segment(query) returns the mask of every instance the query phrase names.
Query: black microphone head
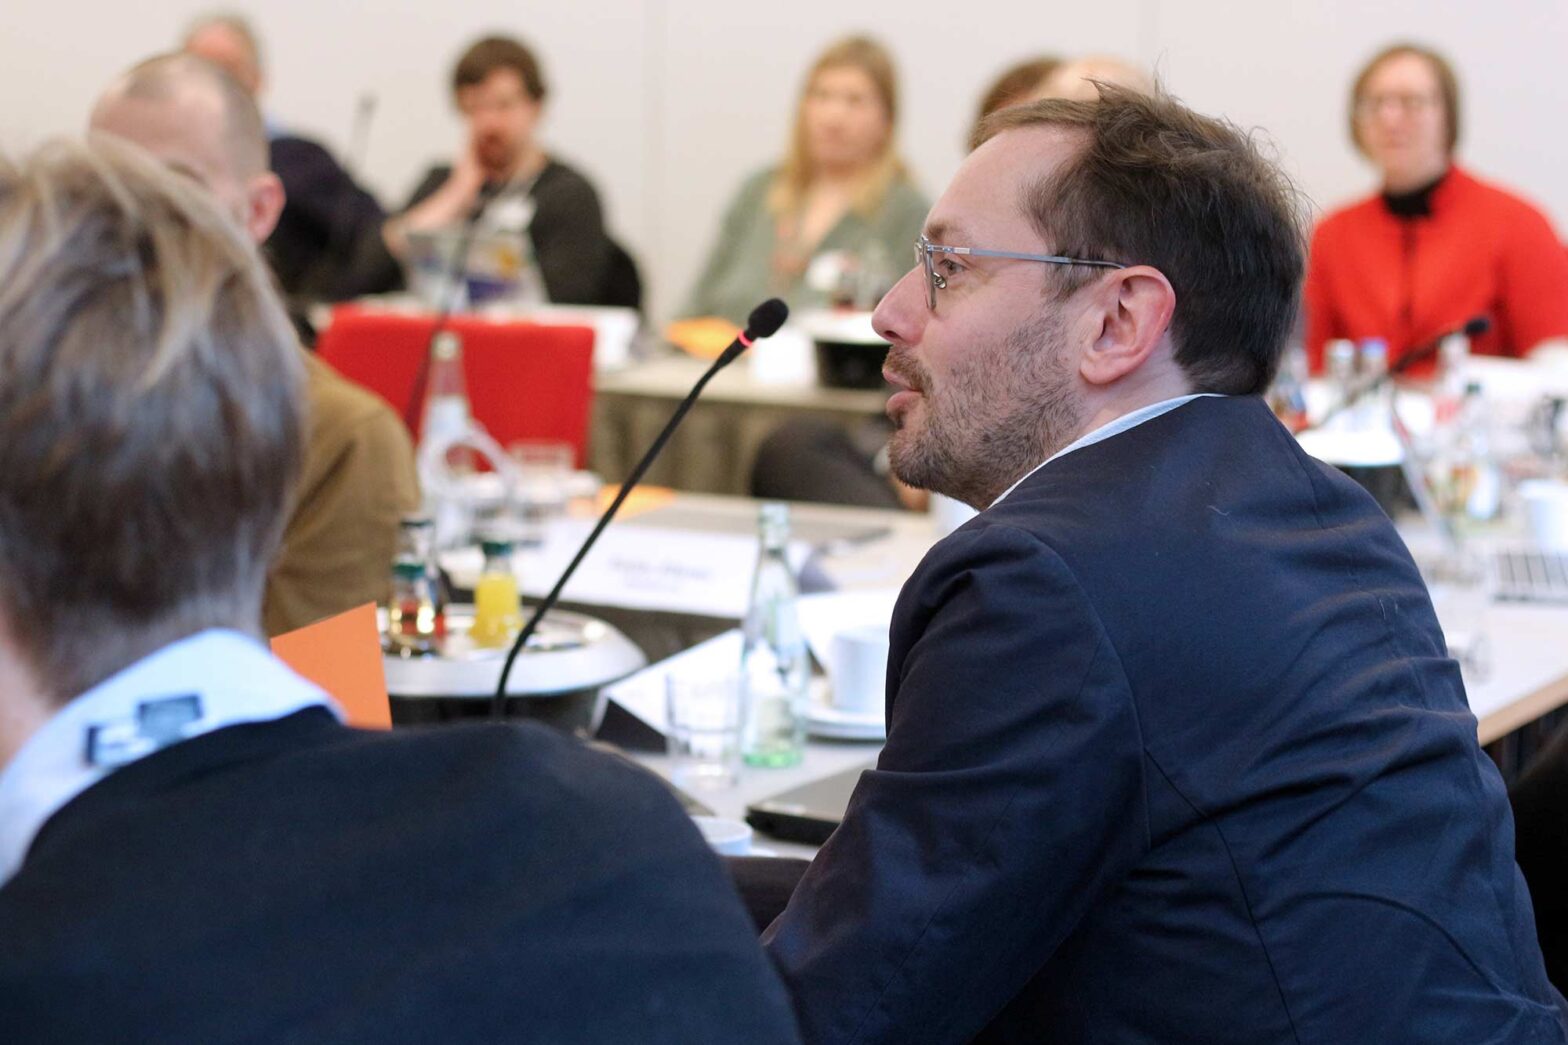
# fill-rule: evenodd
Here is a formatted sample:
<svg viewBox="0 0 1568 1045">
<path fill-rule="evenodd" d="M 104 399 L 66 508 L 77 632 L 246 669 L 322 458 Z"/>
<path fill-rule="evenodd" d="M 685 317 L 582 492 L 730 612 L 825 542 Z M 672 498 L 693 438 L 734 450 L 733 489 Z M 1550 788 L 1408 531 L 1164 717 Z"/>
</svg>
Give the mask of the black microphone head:
<svg viewBox="0 0 1568 1045">
<path fill-rule="evenodd" d="M 1474 338 L 1486 333 L 1491 329 L 1492 323 L 1490 317 L 1483 315 L 1478 315 L 1467 321 L 1462 328 L 1462 333 L 1469 338 Z"/>
<path fill-rule="evenodd" d="M 758 305 L 749 315 L 744 336 L 750 341 L 769 337 L 779 330 L 788 317 L 789 309 L 785 302 L 778 298 L 772 298 Z"/>
</svg>

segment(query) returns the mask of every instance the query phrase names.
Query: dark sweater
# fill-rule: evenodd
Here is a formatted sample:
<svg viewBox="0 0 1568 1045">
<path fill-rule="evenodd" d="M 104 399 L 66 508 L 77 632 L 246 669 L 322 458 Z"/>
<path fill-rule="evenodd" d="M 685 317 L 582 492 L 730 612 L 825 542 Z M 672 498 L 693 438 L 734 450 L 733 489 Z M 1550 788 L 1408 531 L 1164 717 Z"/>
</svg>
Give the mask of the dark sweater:
<svg viewBox="0 0 1568 1045">
<path fill-rule="evenodd" d="M 379 203 L 352 178 L 321 145 L 306 139 L 286 134 L 270 141 L 270 165 L 284 185 L 286 203 L 277 225 L 266 244 L 266 252 L 285 294 L 293 301 L 337 301 L 390 289 L 398 282 L 397 272 L 360 267 L 359 256 L 378 247 L 384 215 Z"/>
<path fill-rule="evenodd" d="M 607 234 L 597 193 L 584 176 L 564 163 L 549 161 L 529 190 L 535 209 L 529 229 L 530 244 L 551 303 L 561 304 L 640 306 L 640 282 L 631 258 Z M 386 250 L 378 237 L 356 261 L 354 279 L 368 284 L 402 280 L 400 265 Z M 409 198 L 404 210 L 412 209 L 438 190 L 451 174 L 450 166 L 433 166 Z"/>
<path fill-rule="evenodd" d="M 115 772 L 68 803 L 45 824 L 20 871 L 0 892 L 0 1036 L 9 1041 L 274 1041 L 787 1042 L 796 1040 L 787 1002 L 725 874 L 673 799 L 643 771 L 539 727 L 483 725 L 373 734 L 344 728 L 319 708 L 276 721 L 229 727 L 174 746 Z"/>
</svg>

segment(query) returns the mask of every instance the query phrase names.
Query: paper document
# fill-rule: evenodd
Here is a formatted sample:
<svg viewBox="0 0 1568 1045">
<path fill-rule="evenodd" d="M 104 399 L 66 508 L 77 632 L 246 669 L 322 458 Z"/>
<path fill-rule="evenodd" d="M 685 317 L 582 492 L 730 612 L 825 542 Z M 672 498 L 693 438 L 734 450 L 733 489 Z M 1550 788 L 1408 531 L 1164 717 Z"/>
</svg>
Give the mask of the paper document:
<svg viewBox="0 0 1568 1045">
<path fill-rule="evenodd" d="M 732 629 L 604 688 L 603 694 L 661 733 L 667 732 L 666 698 L 666 679 L 671 676 L 701 678 L 715 678 L 738 673 L 742 645 L 741 634 L 738 629 Z"/>
</svg>

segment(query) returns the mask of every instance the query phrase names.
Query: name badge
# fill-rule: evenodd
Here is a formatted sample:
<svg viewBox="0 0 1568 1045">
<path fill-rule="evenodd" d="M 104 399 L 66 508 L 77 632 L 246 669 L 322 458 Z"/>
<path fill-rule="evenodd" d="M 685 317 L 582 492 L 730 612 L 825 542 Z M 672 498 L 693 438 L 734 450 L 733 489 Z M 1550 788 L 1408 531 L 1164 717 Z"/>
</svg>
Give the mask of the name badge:
<svg viewBox="0 0 1568 1045">
<path fill-rule="evenodd" d="M 145 701 L 138 703 L 134 717 L 90 725 L 85 734 L 85 757 L 89 765 L 112 768 L 122 766 L 186 738 L 190 727 L 203 718 L 200 694 L 186 694 Z"/>
<path fill-rule="evenodd" d="M 508 195 L 497 198 L 486 211 L 486 224 L 497 232 L 514 233 L 521 233 L 529 229 L 535 210 L 535 204 L 533 198 L 523 195 Z"/>
</svg>

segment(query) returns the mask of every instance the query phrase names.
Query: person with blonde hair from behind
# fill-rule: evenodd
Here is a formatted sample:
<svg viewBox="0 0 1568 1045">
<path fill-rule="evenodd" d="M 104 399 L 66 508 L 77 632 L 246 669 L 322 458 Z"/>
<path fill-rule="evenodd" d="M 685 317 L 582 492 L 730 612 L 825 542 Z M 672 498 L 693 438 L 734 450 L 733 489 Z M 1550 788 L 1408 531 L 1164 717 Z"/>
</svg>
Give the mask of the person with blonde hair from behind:
<svg viewBox="0 0 1568 1045">
<path fill-rule="evenodd" d="M 218 198 L 121 141 L 50 147 L 16 167 L 0 159 L 0 941 L 0 1035 L 8 1042 L 741 1041 L 784 1045 L 797 1040 L 785 996 L 718 861 L 672 796 L 649 774 L 543 726 L 491 723 L 434 730 L 363 732 L 341 725 L 327 695 L 273 658 L 261 640 L 260 597 L 306 451 L 303 360 L 264 263 Z"/>
<path fill-rule="evenodd" d="M 929 203 L 915 187 L 896 147 L 898 95 L 894 62 L 884 47 L 867 37 L 853 36 L 833 44 L 815 60 L 805 79 L 786 153 L 781 162 L 748 178 L 726 210 L 716 242 L 680 315 L 688 317 L 721 317 L 729 324 L 740 324 L 760 300 L 780 295 L 795 309 L 825 306 L 837 296 L 859 297 L 868 309 L 884 287 L 873 286 L 883 277 L 889 286 L 908 253 Z M 845 287 L 863 279 L 862 291 Z"/>
<path fill-rule="evenodd" d="M 280 553 L 269 575 L 262 621 L 272 636 L 386 596 L 401 515 L 418 509 L 420 500 L 409 433 L 387 404 L 297 348 L 305 367 L 309 420 L 306 460 Z M 141 62 L 115 81 L 94 106 L 91 127 L 138 145 L 209 191 L 257 244 L 268 241 L 287 199 L 281 180 L 267 166 L 268 150 L 262 117 L 250 93 L 217 65 L 191 54 L 168 54 Z"/>
</svg>

